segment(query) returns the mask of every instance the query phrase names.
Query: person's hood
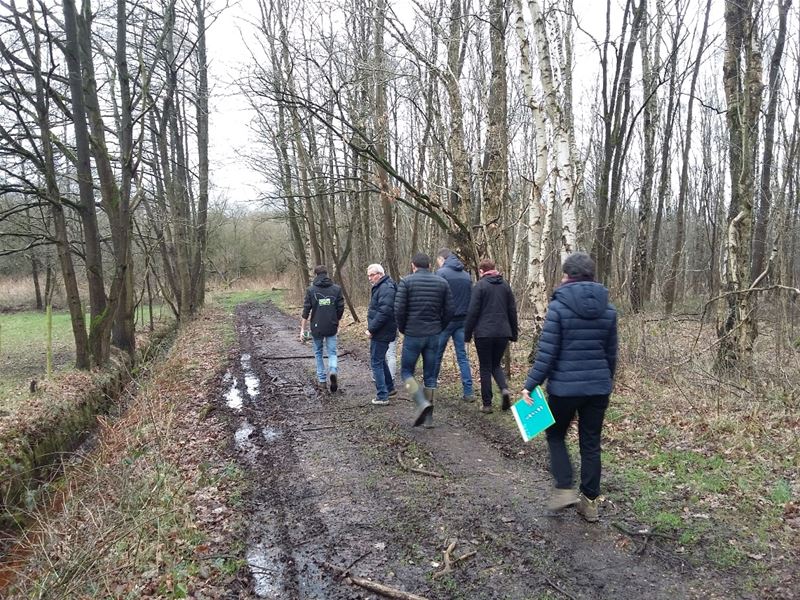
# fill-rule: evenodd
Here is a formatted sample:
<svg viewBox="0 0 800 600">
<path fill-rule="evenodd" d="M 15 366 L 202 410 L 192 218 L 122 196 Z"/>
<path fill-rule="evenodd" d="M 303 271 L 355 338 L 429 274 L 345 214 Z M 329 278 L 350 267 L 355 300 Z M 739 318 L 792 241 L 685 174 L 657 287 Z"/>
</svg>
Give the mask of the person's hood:
<svg viewBox="0 0 800 600">
<path fill-rule="evenodd" d="M 482 278 L 491 284 L 495 284 L 495 285 L 503 283 L 503 278 L 501 274 L 497 273 L 497 274 L 486 275 Z"/>
<path fill-rule="evenodd" d="M 328 287 L 334 284 L 327 274 L 320 274 L 315 277 L 313 284 L 318 287 Z"/>
<path fill-rule="evenodd" d="M 443 267 L 447 267 L 452 269 L 456 271 L 464 271 L 464 265 L 457 256 L 452 254 L 444 259 Z"/>
<path fill-rule="evenodd" d="M 608 290 L 601 284 L 594 282 L 574 282 L 561 285 L 555 291 L 553 297 L 566 305 L 582 318 L 591 319 L 599 318 L 604 314 L 608 304 Z"/>
</svg>

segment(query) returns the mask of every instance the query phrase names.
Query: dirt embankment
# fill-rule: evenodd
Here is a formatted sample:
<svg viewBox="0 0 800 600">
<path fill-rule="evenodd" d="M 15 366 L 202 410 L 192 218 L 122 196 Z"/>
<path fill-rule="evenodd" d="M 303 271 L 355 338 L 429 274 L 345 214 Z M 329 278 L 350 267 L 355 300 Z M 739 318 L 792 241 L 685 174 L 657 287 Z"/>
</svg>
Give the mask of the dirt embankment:
<svg viewBox="0 0 800 600">
<path fill-rule="evenodd" d="M 246 304 L 238 309 L 237 324 L 241 356 L 224 380 L 223 400 L 231 413 L 235 447 L 253 482 L 246 504 L 250 526 L 246 549 L 254 596 L 265 598 L 328 598 L 378 597 L 337 577 L 331 566 L 349 569 L 350 574 L 430 599 L 534 598 L 541 597 L 603 598 L 686 598 L 743 597 L 722 574 L 688 565 L 653 539 L 631 539 L 610 524 L 625 522 L 610 501 L 604 505 L 601 524 L 585 524 L 572 510 L 552 516 L 543 508 L 550 485 L 542 441 L 525 446 L 501 420 L 512 418 L 503 412 L 486 416 L 452 396 L 436 399 L 435 430 L 411 428 L 412 404 L 402 398 L 383 408 L 368 404 L 374 392 L 367 363 L 367 347 L 340 348 L 339 393 L 320 393 L 314 389 L 312 348 L 296 340 L 297 322 L 270 305 Z"/>
</svg>

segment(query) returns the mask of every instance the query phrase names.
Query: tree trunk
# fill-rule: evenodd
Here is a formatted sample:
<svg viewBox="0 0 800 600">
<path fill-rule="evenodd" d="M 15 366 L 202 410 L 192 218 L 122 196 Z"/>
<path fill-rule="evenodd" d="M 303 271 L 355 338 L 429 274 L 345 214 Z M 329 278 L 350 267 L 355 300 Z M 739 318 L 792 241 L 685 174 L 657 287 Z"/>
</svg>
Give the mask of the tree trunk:
<svg viewBox="0 0 800 600">
<path fill-rule="evenodd" d="M 387 156 L 388 120 L 389 116 L 386 101 L 386 66 L 384 46 L 384 22 L 386 10 L 386 0 L 378 0 L 375 9 L 375 41 L 374 45 L 375 81 L 375 150 L 377 155 L 385 160 Z M 393 203 L 390 199 L 388 175 L 382 165 L 375 165 L 380 193 L 382 213 L 382 227 L 381 236 L 383 240 L 386 269 L 394 280 L 398 281 L 400 276 L 398 258 L 396 234 L 394 226 L 394 208 Z"/>
<path fill-rule="evenodd" d="M 719 344 L 716 367 L 721 371 L 729 372 L 737 368 L 749 368 L 756 331 L 752 315 L 752 292 L 748 292 L 751 261 L 752 209 L 754 193 L 754 152 L 758 140 L 757 127 L 762 95 L 761 76 L 762 72 L 757 23 L 753 15 L 753 0 L 726 0 L 725 9 L 726 42 L 723 72 L 724 86 L 728 107 L 726 114 L 730 140 L 731 202 L 726 249 L 727 254 L 724 274 L 726 283 L 725 311 L 723 323 L 718 330 Z"/>
<path fill-rule="evenodd" d="M 665 280 L 666 285 L 665 294 L 665 313 L 672 314 L 675 300 L 679 266 L 683 253 L 683 248 L 685 236 L 685 215 L 688 190 L 689 160 L 690 156 L 691 142 L 693 136 L 692 127 L 693 112 L 696 84 L 705 47 L 711 4 L 711 0 L 707 0 L 704 21 L 690 86 L 682 161 L 682 168 L 680 180 L 676 216 L 676 232 L 675 243 L 668 271 Z"/>
<path fill-rule="evenodd" d="M 84 236 L 84 247 L 90 303 L 89 345 L 92 361 L 99 366 L 105 365 L 109 355 L 110 345 L 109 327 L 105 326 L 106 320 L 110 321 L 112 316 L 109 312 L 106 303 L 100 235 L 97 219 L 90 161 L 90 146 L 82 81 L 76 10 L 74 0 L 63 0 L 65 39 L 64 50 L 69 76 L 71 102 L 76 149 L 76 164 L 81 208 L 80 213 Z"/>
</svg>

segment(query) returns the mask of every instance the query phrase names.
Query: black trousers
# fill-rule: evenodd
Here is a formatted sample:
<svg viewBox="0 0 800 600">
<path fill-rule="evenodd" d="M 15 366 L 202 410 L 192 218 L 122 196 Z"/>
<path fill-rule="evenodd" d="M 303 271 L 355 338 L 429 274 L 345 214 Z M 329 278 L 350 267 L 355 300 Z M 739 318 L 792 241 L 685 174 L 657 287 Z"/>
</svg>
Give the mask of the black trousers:
<svg viewBox="0 0 800 600">
<path fill-rule="evenodd" d="M 581 462 L 581 479 L 580 490 L 588 499 L 593 499 L 600 495 L 601 461 L 601 433 L 604 415 L 609 403 L 609 395 L 576 397 L 565 397 L 550 395 L 547 401 L 556 422 L 546 430 L 546 434 L 550 455 L 551 472 L 554 478 L 556 488 L 569 489 L 573 486 L 573 470 L 568 454 L 564 438 L 577 412 L 578 420 L 579 443 Z"/>
<path fill-rule="evenodd" d="M 492 402 L 492 376 L 497 383 L 498 387 L 502 390 L 508 388 L 506 377 L 501 365 L 501 361 L 508 344 L 508 338 L 481 337 L 474 339 L 479 361 L 481 395 L 483 406 L 490 406 Z"/>
</svg>

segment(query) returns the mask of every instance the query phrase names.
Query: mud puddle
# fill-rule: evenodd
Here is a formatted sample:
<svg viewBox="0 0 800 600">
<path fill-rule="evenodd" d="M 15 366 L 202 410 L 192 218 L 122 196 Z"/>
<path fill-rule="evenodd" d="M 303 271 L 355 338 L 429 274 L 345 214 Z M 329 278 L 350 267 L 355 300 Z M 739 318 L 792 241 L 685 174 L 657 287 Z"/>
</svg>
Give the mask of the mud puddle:
<svg viewBox="0 0 800 600">
<path fill-rule="evenodd" d="M 465 408 L 457 397 L 437 399 L 434 430 L 411 428 L 411 404 L 402 398 L 383 408 L 368 404 L 374 392 L 364 348 L 347 348 L 348 360 L 339 363 L 340 392 L 320 394 L 314 386 L 314 361 L 309 347 L 294 338 L 298 323 L 269 304 L 245 304 L 236 311 L 240 352 L 223 381 L 219 400 L 230 413 L 232 442 L 252 484 L 245 508 L 249 525 L 246 558 L 251 577 L 250 595 L 255 598 L 380 598 L 335 576 L 330 566 L 347 569 L 351 574 L 430 599 L 482 599 L 554 597 L 591 598 L 697 598 L 736 597 L 713 572 L 692 568 L 654 544 L 644 556 L 610 527 L 607 516 L 600 525 L 587 525 L 572 511 L 554 517 L 543 509 L 550 483 L 543 453 L 490 425 L 473 406 Z"/>
</svg>

